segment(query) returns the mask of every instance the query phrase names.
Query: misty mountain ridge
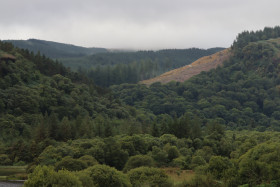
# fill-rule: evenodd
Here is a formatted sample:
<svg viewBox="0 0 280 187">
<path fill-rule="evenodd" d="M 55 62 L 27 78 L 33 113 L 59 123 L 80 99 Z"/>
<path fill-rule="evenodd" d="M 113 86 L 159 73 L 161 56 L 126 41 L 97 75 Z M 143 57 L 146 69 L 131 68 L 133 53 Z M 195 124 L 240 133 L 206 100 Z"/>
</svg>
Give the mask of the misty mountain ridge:
<svg viewBox="0 0 280 187">
<path fill-rule="evenodd" d="M 35 39 L 30 39 L 26 40 L 4 40 L 5 42 L 9 42 L 13 44 L 15 46 L 23 49 L 27 49 L 32 52 L 36 53 L 40 50 L 40 53 L 45 55 L 50 58 L 55 59 L 70 57 L 78 57 L 95 54 L 100 53 L 104 53 L 108 52 L 108 50 L 104 48 L 100 48 L 92 47 L 88 48 L 74 45 L 70 44 L 66 44 L 57 42 L 43 40 Z"/>
</svg>

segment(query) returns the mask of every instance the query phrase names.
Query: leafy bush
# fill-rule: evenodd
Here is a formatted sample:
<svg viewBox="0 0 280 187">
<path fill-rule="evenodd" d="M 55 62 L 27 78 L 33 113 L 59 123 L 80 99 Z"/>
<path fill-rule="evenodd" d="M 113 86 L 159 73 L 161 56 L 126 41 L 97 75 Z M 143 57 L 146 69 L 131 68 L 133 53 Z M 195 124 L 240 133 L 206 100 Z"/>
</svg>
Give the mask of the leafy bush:
<svg viewBox="0 0 280 187">
<path fill-rule="evenodd" d="M 131 185 L 127 176 L 121 172 L 116 170 L 117 169 L 104 165 L 96 165 L 86 169 L 86 172 L 88 172 L 90 177 L 93 182 L 94 185 L 101 187 L 130 187 Z"/>
<path fill-rule="evenodd" d="M 192 158 L 191 165 L 192 170 L 193 169 L 199 166 L 205 165 L 206 163 L 206 161 L 200 156 L 195 156 Z"/>
<path fill-rule="evenodd" d="M 0 154 L 0 165 L 11 165 L 12 163 L 12 162 L 8 156 L 9 155 L 4 154 Z"/>
<path fill-rule="evenodd" d="M 82 184 L 78 177 L 69 171 L 65 170 L 61 170 L 57 172 L 54 171 L 53 167 L 49 166 L 37 166 L 34 170 L 34 172 L 28 175 L 28 179 L 24 184 L 25 187 L 29 187 L 46 186 L 52 186 L 63 187 L 67 186 L 80 187 L 82 186 Z"/>
<path fill-rule="evenodd" d="M 87 164 L 84 162 L 80 160 L 74 159 L 70 157 L 64 157 L 61 161 L 57 162 L 55 166 L 55 170 L 58 170 L 56 171 L 63 169 L 65 169 L 69 171 L 77 171 L 82 170 L 86 168 L 87 168 Z"/>
<path fill-rule="evenodd" d="M 93 157 L 89 155 L 85 155 L 81 157 L 77 160 L 85 162 L 87 165 L 88 166 L 92 166 L 98 164 L 98 161 Z"/>
<path fill-rule="evenodd" d="M 137 155 L 130 157 L 127 162 L 123 170 L 125 172 L 126 172 L 130 170 L 138 167 L 145 166 L 152 167 L 154 165 L 154 161 L 153 158 L 147 155 Z"/>
<path fill-rule="evenodd" d="M 209 170 L 213 175 L 214 176 L 219 179 L 222 178 L 225 171 L 230 168 L 234 166 L 233 165 L 228 158 L 219 156 L 212 156 L 209 162 L 209 166 L 208 168 Z"/>
</svg>

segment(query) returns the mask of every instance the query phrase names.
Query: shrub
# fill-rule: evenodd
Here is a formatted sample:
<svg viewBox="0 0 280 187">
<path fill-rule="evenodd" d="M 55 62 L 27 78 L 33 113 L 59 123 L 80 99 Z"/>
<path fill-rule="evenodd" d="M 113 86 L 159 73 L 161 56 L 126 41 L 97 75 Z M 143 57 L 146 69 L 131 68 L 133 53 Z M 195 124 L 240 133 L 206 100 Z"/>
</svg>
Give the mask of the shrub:
<svg viewBox="0 0 280 187">
<path fill-rule="evenodd" d="M 87 164 L 84 162 L 80 160 L 74 159 L 70 157 L 64 157 L 62 160 L 56 163 L 55 168 L 56 171 L 63 169 L 65 169 L 71 171 L 79 171 L 84 169 L 87 168 Z"/>
<path fill-rule="evenodd" d="M 88 172 L 90 177 L 93 182 L 93 184 L 99 187 L 130 187 L 131 185 L 127 176 L 121 172 L 116 170 L 117 169 L 104 165 L 97 165 L 87 168 L 85 172 Z"/>
<path fill-rule="evenodd" d="M 194 156 L 192 159 L 191 164 L 191 168 L 194 169 L 199 166 L 205 165 L 206 163 L 206 161 L 200 156 Z"/>
<path fill-rule="evenodd" d="M 8 155 L 4 154 L 0 154 L 0 165 L 11 165 L 12 163 L 13 162 L 9 159 Z"/>
<path fill-rule="evenodd" d="M 85 187 L 93 187 L 95 186 L 91 177 L 90 176 L 89 172 L 86 170 L 81 170 L 83 171 L 76 172 L 76 174 L 79 179 L 82 183 L 82 186 Z"/>
<path fill-rule="evenodd" d="M 67 186 L 80 187 L 82 186 L 82 182 L 78 179 L 79 178 L 69 171 L 65 170 L 60 170 L 62 171 L 56 172 L 54 171 L 53 167 L 47 166 L 37 166 L 34 170 L 34 172 L 28 175 L 28 179 L 24 184 L 25 187 L 29 187 L 46 186 L 50 186 L 63 187 Z"/>
<path fill-rule="evenodd" d="M 88 165 L 86 166 L 91 166 L 99 164 L 98 163 L 98 161 L 93 157 L 89 155 L 85 155 L 81 157 L 77 160 L 82 161 Z"/>
<path fill-rule="evenodd" d="M 228 158 L 219 156 L 212 156 L 209 162 L 209 171 L 210 171 L 212 175 L 219 179 L 222 178 L 225 171 L 230 168 L 234 166 L 233 165 Z"/>
<path fill-rule="evenodd" d="M 130 170 L 138 167 L 145 166 L 152 167 L 154 165 L 154 161 L 153 158 L 147 155 L 136 155 L 131 157 L 130 157 L 125 165 L 124 169 L 122 170 L 125 172 L 129 171 Z"/>
</svg>

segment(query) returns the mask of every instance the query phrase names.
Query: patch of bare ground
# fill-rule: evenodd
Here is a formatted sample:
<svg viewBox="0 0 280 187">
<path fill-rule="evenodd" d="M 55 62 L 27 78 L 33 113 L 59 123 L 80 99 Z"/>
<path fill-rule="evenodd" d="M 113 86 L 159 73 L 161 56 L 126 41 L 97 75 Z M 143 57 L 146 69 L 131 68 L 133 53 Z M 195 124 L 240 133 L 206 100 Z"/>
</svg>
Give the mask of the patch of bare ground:
<svg viewBox="0 0 280 187">
<path fill-rule="evenodd" d="M 154 78 L 147 80 L 141 81 L 140 84 L 143 84 L 150 85 L 156 82 L 167 83 L 171 81 L 183 82 L 187 80 L 193 76 L 198 74 L 202 72 L 203 71 L 208 71 L 218 66 L 223 64 L 224 61 L 228 59 L 231 55 L 230 49 L 226 49 L 224 50 L 216 53 L 212 55 L 203 57 L 197 60 L 191 64 L 177 69 L 172 70 Z"/>
</svg>

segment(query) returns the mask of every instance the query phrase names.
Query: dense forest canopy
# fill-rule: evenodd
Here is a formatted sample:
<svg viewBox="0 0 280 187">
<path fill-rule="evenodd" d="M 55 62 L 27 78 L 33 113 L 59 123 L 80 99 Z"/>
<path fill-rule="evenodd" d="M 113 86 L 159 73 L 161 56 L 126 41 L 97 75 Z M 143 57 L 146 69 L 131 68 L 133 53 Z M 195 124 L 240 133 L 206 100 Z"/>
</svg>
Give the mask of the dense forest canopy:
<svg viewBox="0 0 280 187">
<path fill-rule="evenodd" d="M 0 166 L 16 165 L 15 166 L 27 165 L 28 178 L 24 186 L 185 186 L 265 186 L 276 187 L 280 185 L 279 155 L 280 129 L 280 86 L 280 38 L 279 26 L 255 32 L 246 32 L 239 34 L 231 49 L 234 55 L 221 66 L 208 72 L 204 72 L 183 83 L 171 82 L 167 84 L 154 83 L 149 87 L 138 84 L 124 84 L 111 86 L 109 90 L 95 85 L 93 80 L 78 72 L 73 72 L 61 64 L 39 53 L 35 54 L 25 49 L 16 48 L 10 43 L 0 42 Z M 177 179 L 186 174 L 186 170 L 192 173 L 191 179 Z M 166 171 L 175 169 L 176 173 L 171 173 Z"/>
</svg>

